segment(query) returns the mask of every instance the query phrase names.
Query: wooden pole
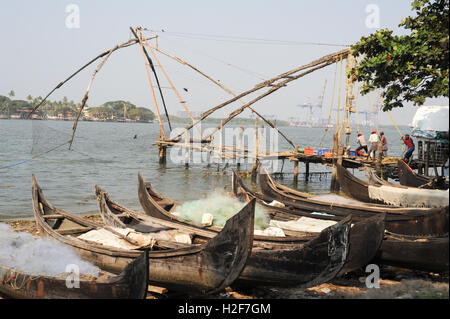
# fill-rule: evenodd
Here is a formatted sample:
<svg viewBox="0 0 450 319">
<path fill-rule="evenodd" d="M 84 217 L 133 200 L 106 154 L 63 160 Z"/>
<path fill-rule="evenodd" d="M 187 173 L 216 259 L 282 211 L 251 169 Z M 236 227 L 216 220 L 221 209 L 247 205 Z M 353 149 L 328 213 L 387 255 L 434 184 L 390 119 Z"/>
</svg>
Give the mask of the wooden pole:
<svg viewBox="0 0 450 319">
<path fill-rule="evenodd" d="M 236 94 L 234 93 L 220 82 L 215 80 L 214 79 L 190 64 L 183 60 L 178 57 L 172 55 L 160 49 L 155 47 L 154 49 L 159 52 L 171 58 L 180 63 L 189 67 L 200 74 L 208 79 L 217 85 L 225 91 L 235 97 L 236 97 Z M 271 120 L 266 119 L 260 114 L 252 107 L 248 106 L 249 109 L 263 120 L 270 126 L 279 132 L 281 136 L 285 138 L 288 143 L 294 147 L 294 145 L 291 140 L 288 139 L 281 131 L 276 128 L 276 122 L 275 124 L 270 121 Z M 241 100 L 243 99 L 238 99 L 244 104 L 246 103 Z M 151 45 L 147 42 L 147 46 L 151 47 Z"/>
<path fill-rule="evenodd" d="M 335 193 L 339 192 L 340 187 L 339 183 L 337 179 L 337 169 L 335 164 L 336 164 L 338 156 L 338 134 L 337 132 L 333 134 L 333 162 L 332 177 L 331 181 L 330 192 L 334 192 Z"/>
<path fill-rule="evenodd" d="M 256 116 L 255 121 L 255 159 L 253 163 L 251 175 L 251 179 L 252 183 L 255 183 L 256 181 L 257 172 L 258 164 L 258 156 L 259 148 L 258 129 L 258 119 Z"/>
<path fill-rule="evenodd" d="M 382 145 L 381 138 L 378 142 L 377 148 L 378 152 L 378 156 L 376 165 L 376 169 L 379 173 L 381 178 L 384 179 L 384 176 L 382 168 L 382 157 L 383 153 L 382 149 Z"/>
<path fill-rule="evenodd" d="M 80 72 L 98 59 L 110 53 L 111 49 L 108 49 L 91 60 L 72 74 L 66 79 L 58 84 L 58 85 L 49 92 L 40 102 L 40 103 L 35 106 L 28 116 L 29 119 L 33 113 L 42 105 L 53 92 L 61 87 L 67 82 Z M 112 49 L 119 48 L 124 48 L 135 44 L 138 43 L 138 39 L 132 39 L 118 45 L 114 48 Z M 154 37 L 149 38 L 150 39 Z"/>
<path fill-rule="evenodd" d="M 305 181 L 308 182 L 309 180 L 309 170 L 310 166 L 308 165 L 310 165 L 309 161 L 306 161 L 305 164 Z"/>
<path fill-rule="evenodd" d="M 437 177 L 439 176 L 437 168 L 436 153 L 435 154 L 436 150 L 436 147 L 435 149 L 436 143 L 433 143 L 433 146 L 431 148 L 431 154 L 433 163 L 433 167 L 435 174 L 436 178 Z"/>
<path fill-rule="evenodd" d="M 424 174 L 424 169 L 423 165 L 424 161 L 423 147 L 423 143 L 422 141 L 418 141 L 418 162 L 419 160 L 418 169 L 418 173 L 422 175 Z"/>
<path fill-rule="evenodd" d="M 165 167 L 166 163 L 166 145 L 160 144 L 159 147 L 159 162 L 160 166 Z M 161 141 L 162 136 L 162 132 L 160 129 L 159 134 L 159 138 Z"/>
<path fill-rule="evenodd" d="M 189 134 L 187 129 L 185 129 L 185 168 L 188 169 L 189 167 L 189 155 L 190 157 L 189 148 Z"/>
<path fill-rule="evenodd" d="M 425 170 L 424 174 L 425 176 L 429 176 L 429 171 L 430 153 L 430 142 L 428 141 L 426 141 L 426 146 L 425 163 Z M 411 157 L 412 159 L 412 156 Z"/>
<path fill-rule="evenodd" d="M 256 85 L 251 89 L 233 97 L 229 100 L 222 103 L 204 112 L 198 120 L 192 125 L 187 126 L 186 128 L 190 129 L 196 124 L 204 119 L 217 110 L 227 105 L 236 101 L 245 96 L 265 87 L 270 87 L 269 90 L 246 104 L 239 109 L 233 112 L 231 117 L 230 117 L 223 123 L 225 124 L 235 116 L 239 114 L 247 107 L 253 104 L 264 97 L 283 87 L 288 83 L 317 70 L 325 67 L 333 63 L 334 63 L 342 57 L 346 57 L 350 53 L 350 49 L 345 49 L 338 52 L 325 56 L 310 63 L 289 71 Z M 294 75 L 293 74 L 312 67 L 314 68 L 300 74 Z M 179 137 L 179 135 L 174 137 L 175 138 Z M 281 81 L 278 83 L 274 82 Z"/>
<path fill-rule="evenodd" d="M 135 31 L 131 26 L 130 28 L 131 32 L 132 32 L 136 39 L 138 39 L 140 43 L 141 48 L 145 57 L 146 57 L 150 67 L 151 68 L 156 80 L 160 95 L 163 105 L 167 119 L 170 131 L 171 129 L 172 131 L 170 119 L 168 113 L 164 98 L 156 71 L 153 63 L 144 46 L 142 41 L 144 38 L 140 32 L 138 27 L 137 29 L 139 33 L 139 37 L 136 33 Z M 152 84 L 150 80 L 150 84 L 152 87 Z"/>
<path fill-rule="evenodd" d="M 240 153 L 242 149 L 242 153 L 243 155 L 244 153 L 243 148 L 244 146 L 243 141 L 244 127 L 241 126 L 239 129 L 238 146 L 238 153 Z M 240 164 L 241 159 L 240 158 L 236 158 L 237 162 L 237 168 L 239 172 L 240 168 L 241 162 Z"/>
<path fill-rule="evenodd" d="M 217 163 L 217 171 L 221 170 L 220 169 L 220 163 L 222 159 L 223 155 L 223 121 L 221 121 L 220 130 L 219 149 L 219 157 Z"/>
<path fill-rule="evenodd" d="M 294 177 L 293 175 L 294 180 L 294 184 L 297 185 L 298 183 L 298 174 L 299 160 L 296 158 L 294 161 Z M 295 155 L 297 156 L 299 148 L 298 146 L 295 146 L 294 151 Z"/>
</svg>

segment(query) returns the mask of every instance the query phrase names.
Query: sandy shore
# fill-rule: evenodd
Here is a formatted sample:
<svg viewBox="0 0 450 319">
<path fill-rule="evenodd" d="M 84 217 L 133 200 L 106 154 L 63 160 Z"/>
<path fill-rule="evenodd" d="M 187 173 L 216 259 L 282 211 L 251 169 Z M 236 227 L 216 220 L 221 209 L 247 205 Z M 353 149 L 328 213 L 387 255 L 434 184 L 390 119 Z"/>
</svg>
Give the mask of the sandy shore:
<svg viewBox="0 0 450 319">
<path fill-rule="evenodd" d="M 422 299 L 426 298 L 441 299 L 449 299 L 449 274 L 438 274 L 386 266 L 380 266 L 380 288 L 366 288 L 365 279 L 368 274 L 363 269 L 349 273 L 328 283 L 306 289 L 270 287 L 264 288 L 233 288 L 227 287 L 225 291 L 214 295 L 206 296 L 190 296 L 164 290 L 157 292 L 149 292 L 148 298 L 157 299 L 193 297 L 198 298 L 233 299 L 351 299 Z M 5 222 L 19 232 L 28 232 L 38 238 L 39 233 L 33 220 L 19 220 L 12 222 Z M 100 216 L 85 216 L 84 218 L 102 223 Z"/>
</svg>

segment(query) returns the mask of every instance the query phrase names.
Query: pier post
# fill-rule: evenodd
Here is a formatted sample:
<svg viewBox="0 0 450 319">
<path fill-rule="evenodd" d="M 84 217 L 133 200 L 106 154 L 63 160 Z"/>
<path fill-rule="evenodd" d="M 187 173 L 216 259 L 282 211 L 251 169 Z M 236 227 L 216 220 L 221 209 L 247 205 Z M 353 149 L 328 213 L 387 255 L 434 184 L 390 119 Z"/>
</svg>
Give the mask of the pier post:
<svg viewBox="0 0 450 319">
<path fill-rule="evenodd" d="M 425 176 L 429 176 L 429 171 L 430 153 L 430 142 L 428 141 L 426 141 L 426 146 L 425 163 L 425 170 L 424 174 Z"/>
<path fill-rule="evenodd" d="M 335 163 L 337 162 L 338 154 L 338 142 L 337 133 L 333 134 L 333 165 L 331 182 L 330 191 L 335 193 L 339 192 L 340 187 L 339 183 L 337 179 L 337 169 Z"/>
<path fill-rule="evenodd" d="M 162 144 L 160 144 L 159 147 L 159 162 L 160 166 L 165 167 L 166 163 L 166 150 L 167 146 Z M 161 142 L 162 136 L 161 131 L 160 129 L 159 137 L 159 141 Z"/>
<path fill-rule="evenodd" d="M 380 175 L 381 178 L 384 179 L 384 174 L 382 168 L 382 159 L 383 155 L 381 139 L 378 143 L 377 149 L 378 153 L 377 161 L 375 167 L 376 165 L 376 170 Z"/>
<path fill-rule="evenodd" d="M 187 129 L 185 129 L 185 162 L 185 169 L 188 169 L 189 167 L 189 159 L 190 155 L 189 148 L 189 134 Z"/>
<path fill-rule="evenodd" d="M 241 155 L 241 153 L 243 157 L 245 154 L 244 150 L 243 149 L 243 141 L 244 127 L 241 126 L 239 129 L 238 145 L 237 150 L 237 155 Z M 237 164 L 237 170 L 240 171 L 241 162 L 241 158 L 240 156 L 236 156 Z M 241 152 L 242 150 L 242 154 Z"/>
<path fill-rule="evenodd" d="M 309 161 L 306 161 L 305 164 L 305 181 L 308 182 L 309 180 L 309 167 L 310 169 L 309 165 L 310 165 Z"/>
<path fill-rule="evenodd" d="M 217 164 L 217 172 L 219 172 L 220 168 L 220 164 L 222 160 L 223 154 L 223 122 L 221 119 L 220 131 L 219 129 L 220 134 L 219 145 L 218 159 Z"/>
<path fill-rule="evenodd" d="M 256 117 L 255 120 L 255 159 L 252 166 L 251 178 L 251 182 L 254 183 L 256 182 L 257 171 L 258 167 L 258 156 L 259 148 L 258 129 L 258 117 Z"/>
<path fill-rule="evenodd" d="M 294 164 L 294 173 L 293 171 L 294 177 L 293 175 L 294 180 L 294 184 L 297 185 L 298 183 L 298 174 L 299 160 L 296 158 L 295 157 Z M 295 156 L 296 154 L 297 156 L 299 147 L 297 146 L 295 146 L 294 150 Z"/>
</svg>

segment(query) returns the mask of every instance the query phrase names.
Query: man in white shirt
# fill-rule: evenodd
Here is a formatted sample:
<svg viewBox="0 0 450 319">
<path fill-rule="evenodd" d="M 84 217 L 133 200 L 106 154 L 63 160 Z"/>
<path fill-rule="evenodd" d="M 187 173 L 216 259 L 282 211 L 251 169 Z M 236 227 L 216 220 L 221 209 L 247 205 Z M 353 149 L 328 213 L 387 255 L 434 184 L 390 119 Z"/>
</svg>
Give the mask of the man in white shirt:
<svg viewBox="0 0 450 319">
<path fill-rule="evenodd" d="M 358 135 L 357 142 L 359 145 L 359 146 L 355 151 L 357 156 L 358 154 L 359 156 L 359 151 L 363 149 L 364 149 L 366 153 L 368 153 L 368 149 L 366 141 L 364 135 L 362 135 L 362 133 L 358 131 L 357 134 Z"/>
<path fill-rule="evenodd" d="M 369 143 L 371 143 L 371 146 L 369 152 L 369 157 L 372 157 L 370 158 L 375 159 L 378 146 L 379 138 L 377 134 L 376 135 L 376 130 L 372 130 L 371 134 L 369 138 Z"/>
</svg>

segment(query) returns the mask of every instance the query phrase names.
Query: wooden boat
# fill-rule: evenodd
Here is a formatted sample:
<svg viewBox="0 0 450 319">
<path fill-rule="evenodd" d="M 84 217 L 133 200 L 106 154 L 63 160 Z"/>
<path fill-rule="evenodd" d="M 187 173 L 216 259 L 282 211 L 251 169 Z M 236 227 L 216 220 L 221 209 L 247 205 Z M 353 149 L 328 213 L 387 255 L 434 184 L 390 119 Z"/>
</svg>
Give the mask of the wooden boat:
<svg viewBox="0 0 450 319">
<path fill-rule="evenodd" d="M 388 265 L 425 271 L 440 273 L 449 273 L 449 240 L 448 233 L 446 236 L 434 237 L 408 236 L 387 233 L 384 239 L 379 252 L 373 262 Z"/>
<path fill-rule="evenodd" d="M 435 237 L 429 236 L 410 236 L 385 232 L 383 238 L 381 245 L 374 258 L 370 259 L 372 263 L 383 264 L 414 269 L 435 272 L 448 272 L 448 235 Z M 243 182 L 234 169 L 232 178 L 233 191 L 236 196 L 246 198 L 246 200 L 254 199 L 265 208 L 273 212 L 284 215 L 289 214 L 293 214 L 296 216 L 313 216 L 311 212 L 298 210 L 294 213 L 289 209 L 281 207 L 275 207 L 270 205 L 263 200 L 260 195 L 251 191 Z M 314 215 L 318 218 L 330 220 L 339 220 L 343 217 L 329 214 L 322 214 L 320 215 Z M 351 240 L 350 247 L 350 253 L 352 250 L 352 242 L 357 242 L 359 239 Z M 356 222 L 351 231 L 361 222 Z M 368 230 L 366 236 L 373 236 Z M 364 251 L 362 244 L 358 248 Z M 361 242 L 364 242 L 365 238 L 360 238 Z M 364 234 L 362 230 L 359 234 Z M 366 252 L 371 250 L 366 248 Z"/>
<path fill-rule="evenodd" d="M 371 184 L 356 177 L 341 165 L 336 164 L 338 179 L 342 189 L 346 195 L 362 202 L 371 203 L 379 203 L 387 206 L 400 208 L 411 207 L 439 207 L 448 206 L 449 198 L 449 191 L 433 189 L 422 189 L 414 187 L 401 187 L 389 185 L 387 183 Z"/>
<path fill-rule="evenodd" d="M 398 175 L 400 184 L 406 186 L 415 187 L 440 189 L 445 190 L 449 188 L 449 183 L 445 179 L 445 177 L 438 176 L 436 177 L 426 176 L 418 174 L 405 162 L 403 160 L 399 160 L 397 165 L 398 169 Z"/>
<path fill-rule="evenodd" d="M 385 228 L 389 231 L 393 233 L 408 235 L 429 235 L 436 236 L 448 234 L 449 228 L 449 207 L 433 208 L 403 207 L 394 207 L 387 205 L 382 205 L 362 203 L 358 205 L 336 203 L 317 200 L 300 196 L 296 191 L 274 182 L 269 175 L 260 172 L 259 177 L 259 182 L 262 194 L 260 196 L 265 202 L 269 203 L 275 200 L 280 202 L 292 209 L 293 213 L 308 211 L 311 212 L 320 212 L 337 216 L 344 216 L 351 214 L 354 221 L 381 213 L 386 213 Z"/>
<path fill-rule="evenodd" d="M 191 245 L 187 247 L 172 249 L 160 249 L 157 244 L 153 246 L 153 250 L 149 252 L 149 263 L 152 271 L 148 283 L 179 291 L 193 293 L 210 293 L 219 291 L 230 285 L 240 275 L 252 250 L 255 201 L 246 206 L 237 214 L 228 220 L 222 231 L 206 243 L 201 245 Z M 74 248 L 84 258 L 94 263 L 102 269 L 115 273 L 120 273 L 128 263 L 137 258 L 142 252 L 138 249 L 124 249 L 112 247 L 79 239 L 76 235 L 83 234 L 94 229 L 105 229 L 112 231 L 111 227 L 101 225 L 81 218 L 54 207 L 45 198 L 33 174 L 32 185 L 33 210 L 39 232 L 44 236 L 51 237 Z"/>
<path fill-rule="evenodd" d="M 355 224 L 350 228 L 348 237 L 349 245 L 346 259 L 342 269 L 336 274 L 338 276 L 351 271 L 362 267 L 372 260 L 380 247 L 384 231 L 384 215 L 381 214 Z M 163 220 L 174 227 L 182 227 L 186 230 L 191 230 L 193 226 L 202 234 L 209 237 L 218 231 L 217 227 L 200 227 L 179 218 L 171 213 L 180 204 L 162 195 L 155 192 L 152 188 L 150 183 L 145 181 L 140 173 L 138 186 L 140 202 L 146 214 L 151 217 Z M 258 236 L 254 235 L 254 248 L 252 254 L 244 271 L 250 277 L 249 265 L 257 268 L 258 263 L 254 262 L 255 247 L 275 247 L 283 249 L 285 254 L 286 264 L 282 264 L 276 259 L 281 259 L 281 256 L 276 256 L 273 262 L 268 261 L 264 262 L 259 258 L 260 263 L 266 267 L 270 267 L 276 271 L 283 271 L 284 267 L 288 268 L 292 262 L 288 258 L 292 258 L 296 259 L 295 255 L 299 255 L 304 248 L 303 245 L 318 235 L 311 233 L 310 234 L 291 231 L 286 233 L 287 237 Z M 270 217 L 281 220 L 295 220 L 299 218 L 291 214 L 275 213 Z M 303 258 L 296 262 L 302 270 L 307 259 Z M 339 223 L 345 223 L 349 216 L 340 219 Z M 291 281 L 297 276 L 294 271 Z M 145 217 L 139 216 L 140 220 L 145 220 Z M 273 258 L 266 252 L 267 258 Z M 287 249 L 292 250 L 289 254 Z M 260 281 L 264 279 L 258 277 Z M 314 217 L 313 214 L 308 217 Z M 209 230 L 210 234 L 206 234 Z M 285 246 L 281 246 L 284 242 Z"/>
<path fill-rule="evenodd" d="M 147 295 L 149 271 L 148 250 L 145 250 L 141 255 L 127 265 L 122 273 L 118 275 L 103 271 L 100 271 L 98 278 L 87 278 L 79 275 L 79 287 L 72 287 L 67 285 L 68 276 L 74 274 L 68 273 L 63 274 L 60 276 L 37 276 L 28 274 L 24 272 L 12 269 L 4 265 L 0 265 L 0 293 L 7 297 L 17 299 L 127 299 L 144 299 Z"/>
<path fill-rule="evenodd" d="M 385 185 L 393 187 L 403 188 L 404 189 L 408 188 L 408 187 L 403 185 L 390 182 L 381 178 L 376 174 L 375 170 L 369 168 L 365 168 L 365 172 L 368 184 L 371 185 Z"/>
<path fill-rule="evenodd" d="M 360 222 L 351 227 L 349 237 L 349 249 L 345 264 L 338 274 L 339 275 L 361 268 L 370 262 L 374 257 L 381 245 L 384 232 L 384 215 L 381 214 Z M 99 207 L 100 213 L 105 223 L 112 226 L 127 228 L 129 227 L 137 230 L 144 231 L 148 227 L 156 227 L 161 220 L 129 210 L 111 200 L 108 194 L 103 190 L 96 186 L 96 192 L 99 203 Z M 213 237 L 217 234 L 217 230 L 210 230 L 205 227 L 200 230 L 197 226 L 187 225 L 183 221 L 180 223 L 167 221 L 162 224 L 188 232 L 194 237 L 194 241 Z M 278 237 L 273 237 L 271 241 L 267 239 L 254 239 L 254 246 L 262 246 L 263 248 L 274 247 L 273 243 L 283 244 Z M 283 221 L 290 220 L 297 220 L 298 216 L 276 212 L 271 216 Z M 293 231 L 287 231 L 291 236 L 295 236 L 304 241 L 312 237 L 305 233 Z M 296 247 L 291 245 L 292 241 L 288 238 L 285 240 L 289 247 L 278 245 L 280 248 Z"/>
</svg>

